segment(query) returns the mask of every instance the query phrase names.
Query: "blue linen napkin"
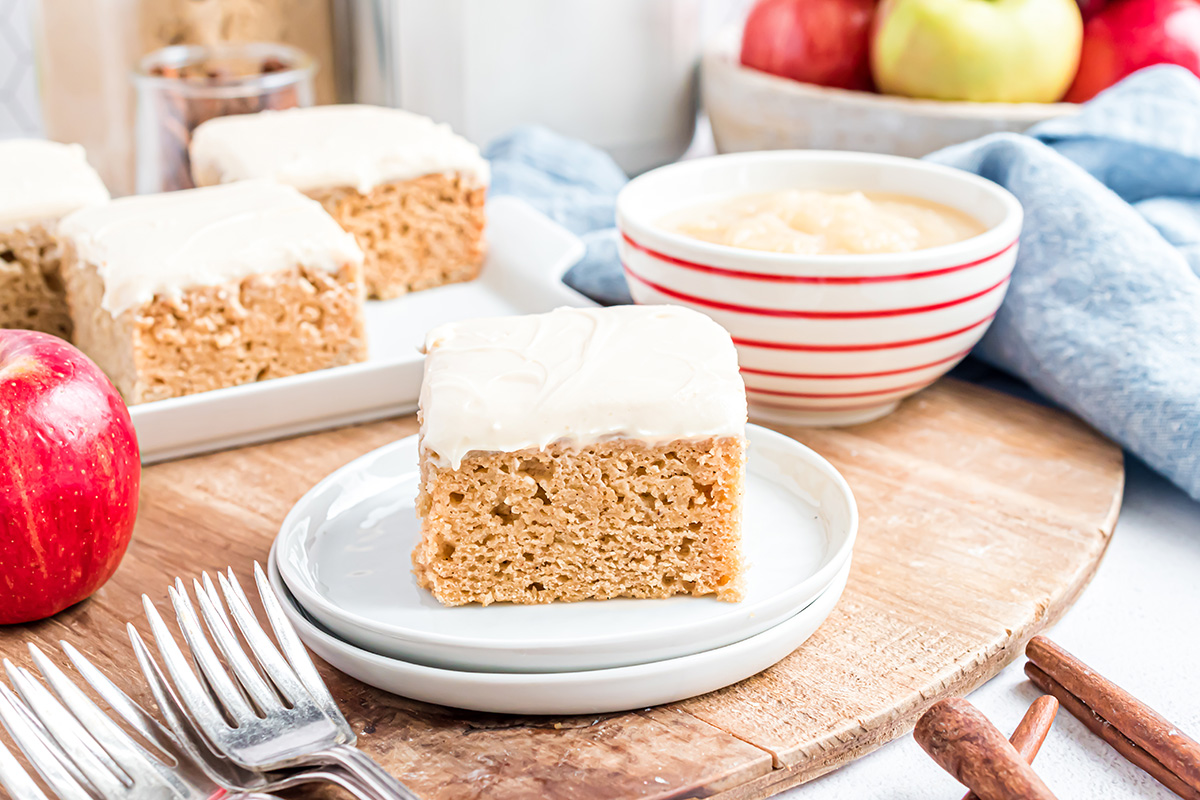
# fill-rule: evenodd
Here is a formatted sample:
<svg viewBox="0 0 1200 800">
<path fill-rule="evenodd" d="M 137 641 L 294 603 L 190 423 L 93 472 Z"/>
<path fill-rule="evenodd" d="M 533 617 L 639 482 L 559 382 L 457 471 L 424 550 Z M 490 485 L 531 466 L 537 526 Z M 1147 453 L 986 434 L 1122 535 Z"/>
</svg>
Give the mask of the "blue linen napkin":
<svg viewBox="0 0 1200 800">
<path fill-rule="evenodd" d="M 565 275 L 565 283 L 605 306 L 632 302 L 619 261 L 615 223 L 615 199 L 629 179 L 618 165 L 603 151 L 577 140 L 567 138 L 537 125 L 518 128 L 489 144 L 484 153 L 491 163 L 492 174 L 489 192 L 490 196 L 511 195 L 519 197 L 581 238 L 587 249 L 583 258 Z"/>
<path fill-rule="evenodd" d="M 1087 104 L 1080 114 L 1041 123 L 1025 135 L 997 134 L 940 151 L 929 159 L 977 173 L 1006 187 L 1021 200 L 1026 214 L 1017 263 L 1004 305 L 973 355 L 1028 382 L 1047 398 L 1076 413 L 1200 500 L 1200 80 L 1180 67 L 1155 67 L 1135 74 Z M 584 239 L 588 255 L 567 275 L 568 284 L 603 303 L 629 302 L 617 255 L 612 204 L 626 177 L 603 152 L 538 128 L 520 128 L 487 149 L 494 171 L 492 193 L 518 195 Z"/>
</svg>

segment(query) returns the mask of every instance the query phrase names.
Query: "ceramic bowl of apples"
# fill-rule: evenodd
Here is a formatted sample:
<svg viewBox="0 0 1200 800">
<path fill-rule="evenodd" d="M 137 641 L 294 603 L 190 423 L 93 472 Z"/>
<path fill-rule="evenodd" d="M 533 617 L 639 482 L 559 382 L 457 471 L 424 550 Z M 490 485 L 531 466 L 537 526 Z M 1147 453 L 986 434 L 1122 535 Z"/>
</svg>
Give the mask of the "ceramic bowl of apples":
<svg viewBox="0 0 1200 800">
<path fill-rule="evenodd" d="M 1043 120 L 1077 112 L 1078 105 L 1137 69 L 1161 63 L 1176 63 L 1200 75 L 1200 0 L 757 0 L 743 26 L 727 30 L 710 45 L 702 60 L 702 93 L 719 152 L 773 149 L 840 149 L 921 157 L 942 147 L 1001 131 L 1020 132 Z"/>
</svg>

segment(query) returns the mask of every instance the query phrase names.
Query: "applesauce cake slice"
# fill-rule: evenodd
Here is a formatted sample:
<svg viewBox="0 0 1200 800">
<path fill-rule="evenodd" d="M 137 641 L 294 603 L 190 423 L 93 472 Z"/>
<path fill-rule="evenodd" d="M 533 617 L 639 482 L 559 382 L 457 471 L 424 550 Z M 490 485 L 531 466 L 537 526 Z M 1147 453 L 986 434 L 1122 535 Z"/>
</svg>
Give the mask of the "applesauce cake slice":
<svg viewBox="0 0 1200 800">
<path fill-rule="evenodd" d="M 64 275 L 77 346 L 103 369 L 131 405 L 354 363 L 366 359 L 361 250 L 320 206 L 291 187 L 266 181 L 247 181 L 233 185 L 123 198 L 104 206 L 77 211 L 62 220 L 59 233 L 64 249 Z"/>
<path fill-rule="evenodd" d="M 604 309 L 558 309 L 547 314 L 468 321 L 439 327 L 427 334 L 424 380 L 420 397 L 420 488 L 417 504 L 423 532 L 412 557 L 417 580 L 445 605 L 500 602 L 537 603 L 622 597 L 659 598 L 680 594 L 710 595 L 733 602 L 741 598 L 740 534 L 745 463 L 746 400 L 733 343 L 722 327 L 697 312 L 674 306 L 626 306 Z"/>
<path fill-rule="evenodd" d="M 58 221 L 64 215 L 80 208 L 107 202 L 110 195 L 95 170 L 88 164 L 83 147 L 40 140 L 0 140 L 0 328 L 29 329 L 70 339 L 71 325 L 60 268 L 60 252 L 55 236 Z"/>
<path fill-rule="evenodd" d="M 363 105 L 331 105 L 216 118 L 197 127 L 190 149 L 194 181 L 200 186 L 264 177 L 295 187 L 319 201 L 344 229 L 354 234 L 365 255 L 364 273 L 369 297 L 383 299 L 477 277 L 484 261 L 485 196 L 489 178 L 489 166 L 472 143 L 425 117 L 401 110 Z"/>
</svg>

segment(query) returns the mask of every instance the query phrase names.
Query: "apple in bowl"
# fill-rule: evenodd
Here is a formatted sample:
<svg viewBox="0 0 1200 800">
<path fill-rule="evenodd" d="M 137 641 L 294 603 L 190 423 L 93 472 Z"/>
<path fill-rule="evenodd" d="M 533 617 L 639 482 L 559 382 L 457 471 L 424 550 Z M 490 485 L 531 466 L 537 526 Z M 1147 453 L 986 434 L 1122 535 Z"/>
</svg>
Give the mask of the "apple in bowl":
<svg viewBox="0 0 1200 800">
<path fill-rule="evenodd" d="M 871 45 L 871 68 L 878 88 L 885 93 L 938 100 L 1019 103 L 1052 103 L 1064 97 L 1079 64 L 1083 27 L 1081 12 L 1075 0 L 882 0 L 874 20 Z"/>
<path fill-rule="evenodd" d="M 800 149 L 863 151 L 918 157 L 948 146 L 998 132 L 1021 132 L 1040 121 L 1079 112 L 1076 104 L 1032 101 L 1062 95 L 1072 79 L 1080 48 L 1081 15 L 1075 0 L 890 0 L 858 6 L 843 0 L 764 0 L 752 10 L 745 26 L 730 26 L 710 41 L 701 59 L 701 91 L 718 152 Z M 875 88 L 903 94 L 882 94 L 860 90 L 872 66 L 869 59 L 872 47 L 877 50 Z M 1036 50 L 1037 64 L 1055 64 L 1055 69 L 1030 75 L 1030 51 Z M 840 14 L 840 24 L 819 25 L 825 14 Z M 957 43 L 978 43 L 978 53 L 968 46 L 955 53 Z"/>
<path fill-rule="evenodd" d="M 1175 64 L 1200 76 L 1200 4 L 1195 0 L 1124 0 L 1106 6 L 1091 16 L 1086 25 L 1081 59 L 1077 75 L 1066 97 L 1070 102 L 1084 102 L 1128 75 L 1142 68 L 1158 64 Z"/>
<path fill-rule="evenodd" d="M 763 72 L 818 85 L 858 90 L 870 90 L 872 85 L 868 58 L 870 26 L 875 12 L 875 0 L 759 0 L 747 18 L 742 38 L 740 60 L 743 65 Z"/>
<path fill-rule="evenodd" d="M 93 362 L 65 341 L 43 333 L 0 329 L 0 624 L 24 623 L 48 617 L 89 597 L 114 574 L 129 544 L 137 511 L 140 480 L 139 448 L 128 410 L 114 386 Z"/>
</svg>

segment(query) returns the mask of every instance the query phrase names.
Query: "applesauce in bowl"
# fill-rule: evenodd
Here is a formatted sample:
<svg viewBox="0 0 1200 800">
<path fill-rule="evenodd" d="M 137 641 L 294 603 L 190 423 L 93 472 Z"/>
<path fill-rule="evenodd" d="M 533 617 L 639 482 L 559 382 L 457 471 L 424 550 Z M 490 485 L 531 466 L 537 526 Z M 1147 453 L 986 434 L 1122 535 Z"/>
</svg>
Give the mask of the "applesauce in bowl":
<svg viewBox="0 0 1200 800">
<path fill-rule="evenodd" d="M 674 212 L 660 221 L 664 227 L 697 239 L 726 246 L 788 254 L 826 255 L 870 254 L 910 252 L 959 242 L 984 233 L 985 226 L 967 213 L 940 203 L 904 195 L 857 191 L 833 192 L 810 189 L 790 189 L 711 201 Z"/>
<path fill-rule="evenodd" d="M 647 172 L 631 181 L 616 199 L 620 257 L 634 302 L 684 305 L 706 313 L 730 331 L 736 345 L 752 418 L 759 422 L 808 425 L 853 425 L 883 416 L 953 367 L 981 338 L 1000 308 L 1015 261 L 1023 213 L 1017 198 L 997 184 L 961 170 L 903 157 L 839 151 L 766 151 L 688 160 Z"/>
</svg>

